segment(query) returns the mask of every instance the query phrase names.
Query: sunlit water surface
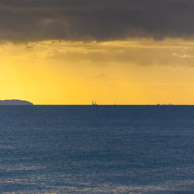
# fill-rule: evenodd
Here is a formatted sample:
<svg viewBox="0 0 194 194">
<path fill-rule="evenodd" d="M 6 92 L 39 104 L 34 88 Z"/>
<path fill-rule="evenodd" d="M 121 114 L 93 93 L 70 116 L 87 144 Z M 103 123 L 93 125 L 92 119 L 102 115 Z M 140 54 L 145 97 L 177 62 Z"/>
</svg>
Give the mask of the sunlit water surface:
<svg viewBox="0 0 194 194">
<path fill-rule="evenodd" d="M 0 106 L 0 192 L 11 193 L 11 192 L 22 193 L 138 193 L 194 193 L 194 106 Z"/>
</svg>

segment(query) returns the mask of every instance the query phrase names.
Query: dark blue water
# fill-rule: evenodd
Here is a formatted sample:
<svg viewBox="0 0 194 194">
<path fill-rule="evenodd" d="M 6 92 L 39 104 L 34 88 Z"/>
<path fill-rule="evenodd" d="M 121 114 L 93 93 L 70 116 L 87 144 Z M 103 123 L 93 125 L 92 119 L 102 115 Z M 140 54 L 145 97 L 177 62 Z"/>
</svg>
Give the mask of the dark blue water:
<svg viewBox="0 0 194 194">
<path fill-rule="evenodd" d="M 0 106 L 0 192 L 31 193 L 146 193 L 194 193 L 194 106 Z"/>
</svg>

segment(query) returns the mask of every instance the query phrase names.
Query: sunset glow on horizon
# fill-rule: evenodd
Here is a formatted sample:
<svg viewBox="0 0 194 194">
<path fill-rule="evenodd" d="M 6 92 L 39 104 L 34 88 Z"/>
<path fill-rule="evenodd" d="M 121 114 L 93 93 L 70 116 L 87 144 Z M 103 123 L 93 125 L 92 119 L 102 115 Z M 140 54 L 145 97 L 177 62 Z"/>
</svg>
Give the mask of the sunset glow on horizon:
<svg viewBox="0 0 194 194">
<path fill-rule="evenodd" d="M 177 39 L 168 39 L 160 41 L 155 41 L 151 39 L 127 39 L 129 40 L 98 42 L 92 41 L 88 42 L 56 41 L 50 41 L 32 42 L 20 44 L 7 43 L 1 45 L 0 52 L 0 64 L 0 76 L 1 82 L 0 86 L 1 94 L 1 99 L 23 99 L 31 101 L 36 104 L 91 104 L 92 100 L 96 100 L 98 104 L 166 104 L 170 103 L 175 104 L 194 104 L 194 79 L 193 75 L 194 71 L 193 64 L 194 42 Z"/>
</svg>

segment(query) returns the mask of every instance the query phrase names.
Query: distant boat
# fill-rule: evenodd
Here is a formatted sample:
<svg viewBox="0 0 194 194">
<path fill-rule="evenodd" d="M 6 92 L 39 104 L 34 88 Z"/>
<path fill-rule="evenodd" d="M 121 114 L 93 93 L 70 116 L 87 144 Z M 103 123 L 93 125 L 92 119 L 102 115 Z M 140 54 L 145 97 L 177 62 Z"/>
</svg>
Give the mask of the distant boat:
<svg viewBox="0 0 194 194">
<path fill-rule="evenodd" d="M 170 103 L 168 104 L 157 104 L 157 106 L 161 106 L 159 105 L 166 106 L 170 106 L 174 105 Z"/>
<path fill-rule="evenodd" d="M 97 105 L 96 101 L 92 101 L 92 105 L 95 106 Z"/>
</svg>

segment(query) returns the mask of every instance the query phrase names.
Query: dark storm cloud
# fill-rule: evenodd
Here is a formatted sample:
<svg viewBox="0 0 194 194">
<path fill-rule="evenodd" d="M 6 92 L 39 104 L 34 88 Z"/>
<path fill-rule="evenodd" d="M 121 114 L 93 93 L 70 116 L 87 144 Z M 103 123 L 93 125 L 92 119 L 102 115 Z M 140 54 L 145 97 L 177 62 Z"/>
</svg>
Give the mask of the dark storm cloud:
<svg viewBox="0 0 194 194">
<path fill-rule="evenodd" d="M 162 39 L 166 37 L 192 38 L 194 34 L 194 0 L 0 0 L 0 40 L 23 41 L 33 41 L 53 39 L 62 40 L 95 40 L 100 41 L 106 40 L 123 39 L 133 37 L 151 37 L 157 39 Z"/>
</svg>

